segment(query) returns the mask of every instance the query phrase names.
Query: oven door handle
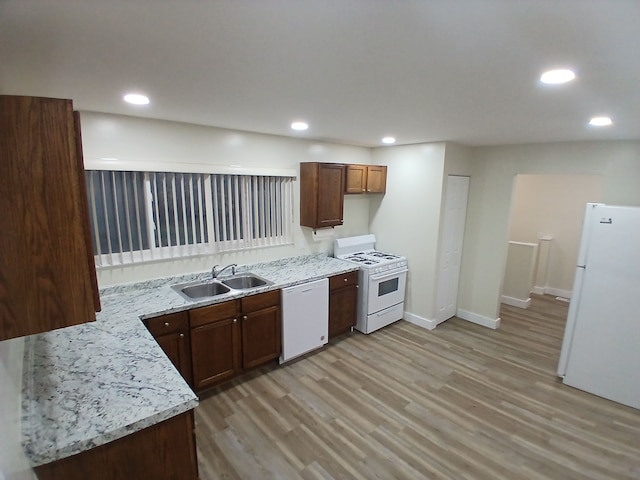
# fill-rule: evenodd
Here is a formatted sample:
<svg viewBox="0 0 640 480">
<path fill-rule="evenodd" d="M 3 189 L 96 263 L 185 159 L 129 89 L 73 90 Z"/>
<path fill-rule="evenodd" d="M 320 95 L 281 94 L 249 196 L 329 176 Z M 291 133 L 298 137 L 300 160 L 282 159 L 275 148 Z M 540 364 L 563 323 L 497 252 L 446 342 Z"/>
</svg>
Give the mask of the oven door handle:
<svg viewBox="0 0 640 480">
<path fill-rule="evenodd" d="M 405 269 L 386 272 L 375 275 L 370 276 L 370 280 L 377 281 L 396 276 L 406 273 L 408 270 L 406 267 Z"/>
</svg>

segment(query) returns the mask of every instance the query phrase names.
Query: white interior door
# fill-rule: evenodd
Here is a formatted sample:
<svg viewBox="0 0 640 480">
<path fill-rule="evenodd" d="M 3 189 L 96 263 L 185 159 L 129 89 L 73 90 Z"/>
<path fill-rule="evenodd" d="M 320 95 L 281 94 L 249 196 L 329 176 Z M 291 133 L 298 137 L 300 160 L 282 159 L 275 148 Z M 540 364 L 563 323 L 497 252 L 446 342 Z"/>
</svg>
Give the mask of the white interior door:
<svg viewBox="0 0 640 480">
<path fill-rule="evenodd" d="M 469 183 L 469 177 L 448 175 L 447 176 L 444 210 L 443 230 L 441 238 L 441 249 L 438 284 L 436 321 L 438 324 L 456 315 L 457 299 L 466 213 Z"/>
</svg>

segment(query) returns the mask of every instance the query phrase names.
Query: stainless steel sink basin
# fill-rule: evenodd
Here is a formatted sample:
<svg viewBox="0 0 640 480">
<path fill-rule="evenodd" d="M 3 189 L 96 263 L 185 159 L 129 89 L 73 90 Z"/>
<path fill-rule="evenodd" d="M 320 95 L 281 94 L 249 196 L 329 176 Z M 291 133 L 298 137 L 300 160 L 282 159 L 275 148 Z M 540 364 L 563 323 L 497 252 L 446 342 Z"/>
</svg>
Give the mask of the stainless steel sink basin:
<svg viewBox="0 0 640 480">
<path fill-rule="evenodd" d="M 201 282 L 193 284 L 181 285 L 175 285 L 171 287 L 186 298 L 190 300 L 194 300 L 226 294 L 230 292 L 230 288 L 218 282 Z"/>
<path fill-rule="evenodd" d="M 238 274 L 228 278 L 222 279 L 221 282 L 225 285 L 233 289 L 240 290 L 244 290 L 263 286 L 268 285 L 272 283 L 265 279 L 254 274 L 250 273 L 244 273 L 242 274 Z"/>
<path fill-rule="evenodd" d="M 234 291 L 245 291 L 251 289 L 274 284 L 272 282 L 252 273 L 248 272 L 235 275 L 229 277 L 198 281 L 176 285 L 172 285 L 171 288 L 188 301 L 196 301 L 208 298 L 234 293 Z"/>
</svg>

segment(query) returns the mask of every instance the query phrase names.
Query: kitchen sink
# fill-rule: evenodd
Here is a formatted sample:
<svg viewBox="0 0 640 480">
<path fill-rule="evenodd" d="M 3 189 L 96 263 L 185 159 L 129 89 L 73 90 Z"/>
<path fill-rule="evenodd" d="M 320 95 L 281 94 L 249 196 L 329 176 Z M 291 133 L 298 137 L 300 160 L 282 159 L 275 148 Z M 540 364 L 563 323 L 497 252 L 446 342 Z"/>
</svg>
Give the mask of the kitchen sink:
<svg viewBox="0 0 640 480">
<path fill-rule="evenodd" d="M 238 274 L 228 278 L 221 280 L 223 284 L 233 289 L 240 290 L 244 290 L 263 286 L 268 285 L 272 283 L 265 279 L 254 274 L 250 273 L 245 273 L 241 274 Z"/>
<path fill-rule="evenodd" d="M 175 285 L 171 287 L 188 300 L 196 300 L 209 297 L 213 297 L 231 292 L 231 289 L 222 283 L 211 281 L 206 282 L 202 282 L 187 284 Z"/>
<path fill-rule="evenodd" d="M 251 289 L 274 284 L 272 282 L 252 273 L 243 273 L 223 278 L 192 282 L 184 284 L 172 285 L 171 288 L 188 301 L 196 301 L 228 294 L 240 291 L 245 291 Z"/>
</svg>

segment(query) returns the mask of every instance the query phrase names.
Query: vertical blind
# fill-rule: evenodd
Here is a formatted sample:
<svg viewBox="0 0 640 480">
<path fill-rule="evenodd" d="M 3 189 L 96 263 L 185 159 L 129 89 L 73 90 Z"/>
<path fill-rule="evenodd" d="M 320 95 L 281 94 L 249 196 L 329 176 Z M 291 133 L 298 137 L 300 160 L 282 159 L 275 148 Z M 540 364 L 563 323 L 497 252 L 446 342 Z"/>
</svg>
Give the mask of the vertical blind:
<svg viewBox="0 0 640 480">
<path fill-rule="evenodd" d="M 97 267 L 141 262 L 292 243 L 292 178 L 275 176 L 117 171 L 94 170 L 85 172 L 95 258 Z"/>
</svg>

